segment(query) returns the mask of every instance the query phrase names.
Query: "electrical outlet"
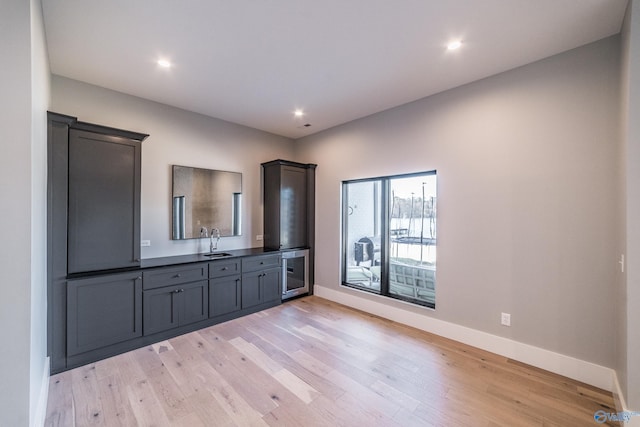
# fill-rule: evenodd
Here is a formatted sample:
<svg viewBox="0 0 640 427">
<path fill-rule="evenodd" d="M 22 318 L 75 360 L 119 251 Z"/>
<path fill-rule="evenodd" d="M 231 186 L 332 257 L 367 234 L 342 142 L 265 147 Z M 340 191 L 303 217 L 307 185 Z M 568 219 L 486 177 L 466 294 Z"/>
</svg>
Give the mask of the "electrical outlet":
<svg viewBox="0 0 640 427">
<path fill-rule="evenodd" d="M 141 240 L 141 246 L 143 247 L 147 247 L 151 246 L 151 241 L 149 240 Z"/>
<path fill-rule="evenodd" d="M 263 235 L 256 235 L 256 241 L 262 241 L 263 239 Z"/>
<path fill-rule="evenodd" d="M 511 326 L 511 315 L 508 313 L 501 313 L 501 324 L 505 326 Z"/>
</svg>

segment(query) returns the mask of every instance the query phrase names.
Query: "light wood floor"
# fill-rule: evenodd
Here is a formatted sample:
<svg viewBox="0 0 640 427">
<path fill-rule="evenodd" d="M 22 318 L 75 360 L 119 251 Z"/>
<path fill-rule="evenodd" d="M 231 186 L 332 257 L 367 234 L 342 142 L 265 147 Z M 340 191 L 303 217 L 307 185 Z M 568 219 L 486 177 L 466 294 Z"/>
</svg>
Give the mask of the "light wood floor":
<svg viewBox="0 0 640 427">
<path fill-rule="evenodd" d="M 249 316 L 178 337 L 51 377 L 46 426 L 103 425 L 110 426 L 359 426 L 595 426 L 594 411 L 615 412 L 611 393 L 465 345 L 359 312 L 316 297 L 307 297 Z"/>
</svg>

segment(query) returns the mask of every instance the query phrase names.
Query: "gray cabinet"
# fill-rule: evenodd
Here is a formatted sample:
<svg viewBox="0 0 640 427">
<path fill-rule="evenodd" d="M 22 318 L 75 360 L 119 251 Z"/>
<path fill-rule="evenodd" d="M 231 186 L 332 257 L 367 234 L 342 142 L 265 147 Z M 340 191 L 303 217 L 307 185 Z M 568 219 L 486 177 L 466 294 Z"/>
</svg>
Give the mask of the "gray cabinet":
<svg viewBox="0 0 640 427">
<path fill-rule="evenodd" d="M 70 128 L 68 152 L 68 274 L 137 266 L 140 262 L 140 200 L 141 148 L 139 141 L 119 136 L 114 136 Z"/>
<path fill-rule="evenodd" d="M 232 258 L 212 261 L 200 261 L 198 256 L 194 254 L 195 261 L 185 261 L 183 257 L 176 257 L 176 265 L 170 257 L 159 259 L 160 263 L 144 265 L 134 271 L 86 274 L 81 277 L 65 279 L 65 299 L 64 346 L 57 372 L 76 367 L 212 325 L 272 307 L 281 303 L 282 289 L 282 280 L 281 252 L 264 253 L 260 250 L 247 250 L 248 254 L 241 254 Z"/>
<path fill-rule="evenodd" d="M 241 310 L 241 288 L 242 284 L 240 275 L 229 276 L 211 279 L 209 283 L 209 314 L 211 318 L 235 312 Z"/>
<path fill-rule="evenodd" d="M 242 284 L 240 272 L 241 272 L 241 264 L 240 260 L 213 261 L 209 265 L 209 317 L 214 318 L 218 316 L 226 315 L 241 310 L 241 288 Z"/>
<path fill-rule="evenodd" d="M 263 304 L 281 300 L 282 293 L 281 260 L 281 254 L 261 256 L 243 259 L 242 264 L 242 288 L 241 303 L 242 309 L 249 308 Z"/>
<path fill-rule="evenodd" d="M 272 269 L 265 271 L 246 273 L 242 277 L 242 307 L 243 309 L 278 300 L 281 298 L 282 289 L 281 278 L 281 273 L 280 269 Z"/>
<path fill-rule="evenodd" d="M 281 160 L 276 160 L 262 164 L 264 176 L 264 248 L 274 250 L 300 248 L 306 248 L 312 245 L 314 237 L 314 216 L 315 207 L 314 202 L 315 172 L 316 164 L 304 164 Z"/>
<path fill-rule="evenodd" d="M 144 335 L 149 335 L 206 319 L 208 315 L 207 305 L 208 301 L 208 281 L 200 281 L 191 283 L 159 288 L 145 291 L 143 299 L 144 327 Z"/>
<path fill-rule="evenodd" d="M 89 278 L 70 280 L 67 283 L 67 355 L 70 356 L 111 345 L 142 336 L 142 279 L 139 272 L 103 275 Z"/>
<path fill-rule="evenodd" d="M 80 122 L 74 117 L 48 112 L 48 157 L 47 250 L 48 352 L 52 374 L 68 368 L 69 356 L 99 346 L 88 342 L 104 336 L 105 346 L 111 341 L 110 331 L 98 330 L 95 337 L 91 338 L 86 325 L 74 324 L 85 315 L 85 299 L 112 290 L 113 286 L 102 288 L 96 285 L 76 288 L 78 281 L 66 280 L 105 271 L 135 268 L 140 262 L 140 144 L 149 135 Z M 78 300 L 83 307 L 74 306 Z"/>
<path fill-rule="evenodd" d="M 264 230 L 264 249 L 279 250 L 303 248 L 309 248 L 309 294 L 313 293 L 314 276 L 315 238 L 315 172 L 317 165 L 313 164 L 305 164 L 283 160 L 276 160 L 262 164 L 264 176 L 263 180 L 264 214 L 263 222 Z"/>
<path fill-rule="evenodd" d="M 206 280 L 208 277 L 208 267 L 207 263 L 198 263 L 182 266 L 175 266 L 145 270 L 143 273 L 145 291 L 150 289 L 187 283 L 195 281 Z"/>
<path fill-rule="evenodd" d="M 207 264 L 202 263 L 187 266 L 164 268 L 144 271 L 143 315 L 144 335 L 149 335 L 197 322 L 208 318 L 208 295 Z"/>
</svg>

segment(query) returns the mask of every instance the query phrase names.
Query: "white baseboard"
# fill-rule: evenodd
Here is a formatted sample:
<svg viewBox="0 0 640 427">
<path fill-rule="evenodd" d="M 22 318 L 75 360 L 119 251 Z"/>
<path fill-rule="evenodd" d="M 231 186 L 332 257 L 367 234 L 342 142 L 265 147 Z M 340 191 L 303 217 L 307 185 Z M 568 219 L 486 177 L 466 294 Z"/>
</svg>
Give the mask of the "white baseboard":
<svg viewBox="0 0 640 427">
<path fill-rule="evenodd" d="M 617 375 L 614 369 L 612 375 L 612 392 L 616 406 L 616 411 L 619 412 L 625 411 L 627 407 L 626 404 L 624 394 L 622 391 Z"/>
<path fill-rule="evenodd" d="M 624 394 L 622 391 L 617 375 L 615 371 L 613 371 L 613 388 L 612 393 L 613 393 L 616 406 L 615 410 L 618 414 L 625 412 L 632 412 L 627 406 L 625 400 Z M 640 427 L 640 416 L 637 415 L 633 416 L 627 421 L 623 423 L 624 427 Z"/>
<path fill-rule="evenodd" d="M 612 392 L 614 385 L 615 372 L 609 368 L 589 362 L 495 335 L 405 310 L 357 295 L 357 291 L 349 292 L 343 292 L 318 285 L 314 285 L 314 292 L 316 296 L 342 304 L 403 324 L 460 342 L 528 364 Z"/>
<path fill-rule="evenodd" d="M 46 414 L 48 399 L 49 383 L 50 363 L 50 357 L 45 357 L 45 363 L 38 400 L 37 407 L 35 413 L 31 422 L 31 427 L 41 427 L 45 425 Z"/>
</svg>

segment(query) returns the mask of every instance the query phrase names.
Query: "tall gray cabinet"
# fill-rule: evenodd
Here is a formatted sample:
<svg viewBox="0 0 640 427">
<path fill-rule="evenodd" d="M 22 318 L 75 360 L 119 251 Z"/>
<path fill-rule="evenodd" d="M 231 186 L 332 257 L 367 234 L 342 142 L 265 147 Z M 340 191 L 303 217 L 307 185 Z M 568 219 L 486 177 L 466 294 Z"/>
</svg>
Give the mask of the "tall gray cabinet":
<svg viewBox="0 0 640 427">
<path fill-rule="evenodd" d="M 78 121 L 73 117 L 49 112 L 48 117 L 48 331 L 48 344 L 52 373 L 66 368 L 67 357 L 113 340 L 141 335 L 141 278 L 138 273 L 96 279 L 86 278 L 93 272 L 116 272 L 140 266 L 140 199 L 141 143 L 148 135 Z M 120 307 L 120 311 L 115 311 L 110 307 Z"/>
<path fill-rule="evenodd" d="M 265 249 L 279 250 L 301 248 L 306 248 L 312 245 L 314 239 L 315 185 L 315 164 L 305 164 L 283 160 L 275 160 L 263 164 L 264 181 L 264 245 Z"/>
<path fill-rule="evenodd" d="M 278 159 L 273 161 L 263 163 L 264 225 L 264 248 L 270 250 L 282 250 L 304 248 L 309 248 L 309 282 L 313 286 L 315 231 L 315 176 L 316 164 L 307 164 Z"/>
</svg>

